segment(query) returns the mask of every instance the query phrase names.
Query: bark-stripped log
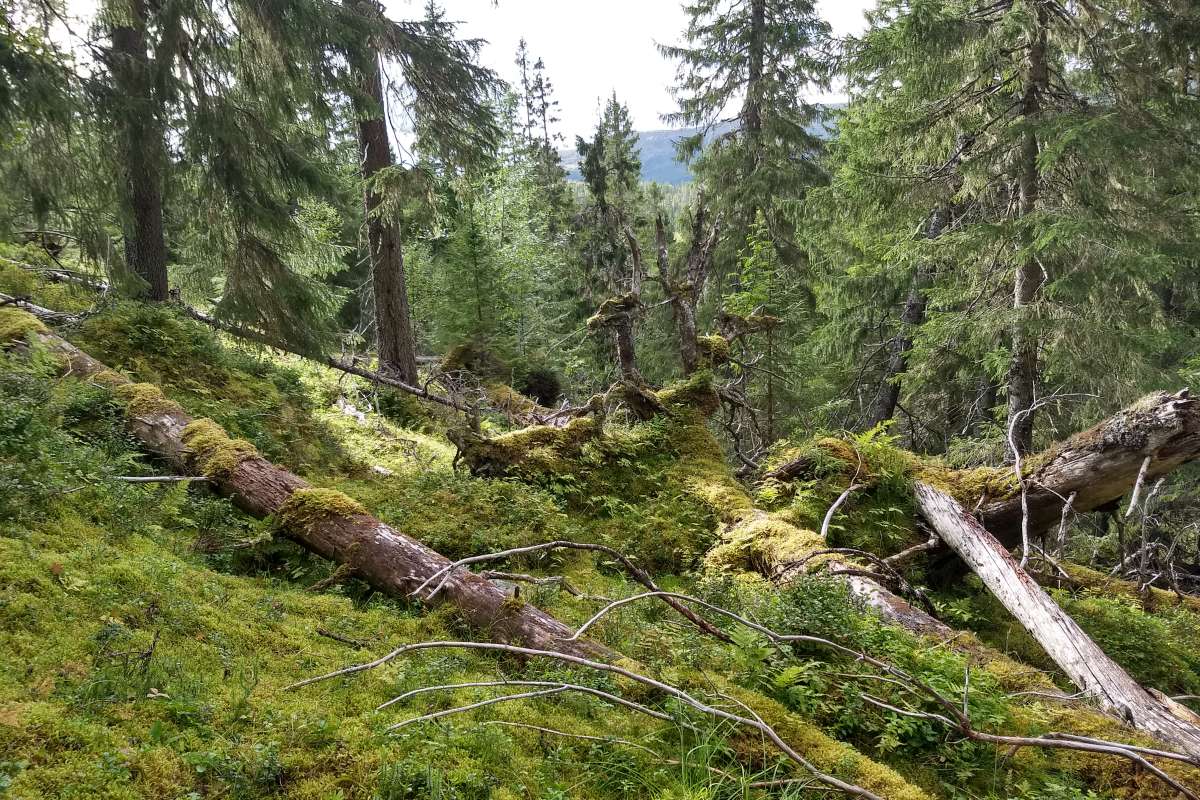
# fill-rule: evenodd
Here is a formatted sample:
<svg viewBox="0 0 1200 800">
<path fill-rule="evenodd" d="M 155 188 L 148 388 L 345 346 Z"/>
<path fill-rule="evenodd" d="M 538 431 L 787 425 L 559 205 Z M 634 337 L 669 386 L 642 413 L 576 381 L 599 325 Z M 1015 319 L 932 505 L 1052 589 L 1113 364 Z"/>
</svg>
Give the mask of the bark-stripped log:
<svg viewBox="0 0 1200 800">
<path fill-rule="evenodd" d="M 315 554 L 346 565 L 377 591 L 404 598 L 425 580 L 451 563 L 448 559 L 359 509 L 343 508 L 289 520 L 286 503 L 302 496 L 295 493 L 313 489 L 306 481 L 251 452 L 240 452 L 225 470 L 209 471 L 210 483 L 245 512 L 260 518 L 279 513 L 285 535 Z M 511 598 L 502 588 L 464 569 L 456 570 L 432 602 L 448 602 L 457 607 L 469 623 L 492 639 L 591 658 L 613 659 L 614 654 L 594 641 L 571 641 L 572 629 L 537 608 Z M 185 444 L 185 430 L 196 420 L 170 402 L 129 404 L 126 426 L 145 449 L 182 473 L 196 474 L 202 471 L 202 456 Z M 65 373 L 82 378 L 96 377 L 114 388 L 133 385 L 128 378 L 109 369 L 55 334 L 34 332 L 29 334 L 62 360 Z"/>
<path fill-rule="evenodd" d="M 1158 698 L 1138 683 L 1102 650 L 1015 561 L 1004 546 L 950 496 L 926 484 L 917 483 L 915 492 L 918 508 L 941 538 L 958 554 L 1081 691 L 1086 692 L 1101 708 L 1122 718 L 1133 727 L 1175 747 L 1188 755 L 1200 759 L 1200 727 L 1178 716 Z"/>
</svg>

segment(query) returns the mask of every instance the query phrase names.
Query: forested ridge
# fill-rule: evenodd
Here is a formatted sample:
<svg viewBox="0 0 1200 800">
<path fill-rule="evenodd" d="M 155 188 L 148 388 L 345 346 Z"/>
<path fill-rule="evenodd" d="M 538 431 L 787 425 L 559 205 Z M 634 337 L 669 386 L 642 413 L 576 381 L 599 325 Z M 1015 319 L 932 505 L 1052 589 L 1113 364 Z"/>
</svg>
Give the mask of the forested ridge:
<svg viewBox="0 0 1200 800">
<path fill-rule="evenodd" d="M 632 113 L 616 91 L 601 101 L 593 131 L 566 142 L 552 66 L 522 42 L 502 76 L 438 4 L 396 10 L 367 0 L 101 0 L 89 12 L 54 0 L 9 0 L 0 22 L 0 798 L 621 798 L 1200 799 L 1200 396 L 1200 151 L 1200 5 L 1188 0 L 877 0 L 861 33 L 837 37 L 812 1 L 696 0 L 682 4 L 685 27 L 657 49 L 676 68 L 670 124 L 685 185 L 646 183 Z"/>
</svg>

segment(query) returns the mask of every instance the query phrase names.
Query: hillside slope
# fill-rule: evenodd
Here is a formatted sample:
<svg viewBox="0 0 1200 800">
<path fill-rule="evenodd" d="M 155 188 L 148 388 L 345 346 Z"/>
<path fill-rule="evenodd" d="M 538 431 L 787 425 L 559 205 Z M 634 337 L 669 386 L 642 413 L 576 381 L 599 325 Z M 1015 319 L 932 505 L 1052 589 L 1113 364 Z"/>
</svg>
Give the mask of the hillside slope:
<svg viewBox="0 0 1200 800">
<path fill-rule="evenodd" d="M 750 790 L 753 781 L 797 777 L 760 738 L 684 714 L 665 724 L 581 694 L 526 699 L 389 732 L 395 722 L 495 695 L 494 688 L 420 694 L 380 712 L 375 707 L 400 693 L 427 686 L 498 680 L 571 680 L 679 714 L 670 703 L 608 677 L 545 663 L 458 652 L 421 654 L 353 678 L 285 692 L 290 684 L 415 641 L 476 638 L 453 611 L 382 596 L 281 539 L 198 485 L 130 483 L 119 478 L 158 472 L 123 431 L 123 408 L 107 389 L 77 379 L 52 380 L 52 366 L 36 354 L 2 356 L 0 370 L 0 790 L 15 798 L 153 797 L 480 798 L 810 796 L 801 789 Z M 699 594 L 785 632 L 821 634 L 890 659 L 951 694 L 962 691 L 965 657 L 883 626 L 861 612 L 838 585 L 814 577 L 778 593 L 746 575 L 707 575 L 699 564 L 719 532 L 712 507 L 690 488 L 698 478 L 739 492 L 703 424 L 686 415 L 612 431 L 580 462 L 559 462 L 551 475 L 486 480 L 452 469 L 445 419 L 394 401 L 409 427 L 353 410 L 377 400 L 372 391 L 301 362 L 245 351 L 166 310 L 120 305 L 65 331 L 79 346 L 139 379 L 154 382 L 192 413 L 206 415 L 317 485 L 340 488 L 385 520 L 453 558 L 556 538 L 605 543 L 633 555 L 667 587 Z M 604 621 L 596 635 L 650 673 L 735 708 L 747 703 L 820 767 L 890 798 L 1022 797 L 1026 798 L 1169 797 L 1160 783 L 1112 759 L 1024 750 L 1015 759 L 989 746 L 950 740 L 936 724 L 882 711 L 863 702 L 864 666 L 815 648 L 785 659 L 758 637 L 734 630 L 732 645 L 705 638 L 660 606 L 635 603 Z M 584 598 L 548 586 L 522 585 L 521 597 L 578 626 L 609 599 L 640 591 L 603 559 L 558 556 L 496 565 L 501 570 L 565 576 Z M 1093 718 L 1052 701 L 1008 698 L 1037 675 L 1033 668 L 1007 672 L 983 663 L 971 672 L 971 709 L 982 725 L 1027 733 L 1080 725 Z M 1151 615 L 1124 603 L 1121 618 L 1163 633 L 1169 657 L 1188 660 L 1200 625 L 1186 608 Z M 963 615 L 977 591 L 957 602 Z"/>
</svg>

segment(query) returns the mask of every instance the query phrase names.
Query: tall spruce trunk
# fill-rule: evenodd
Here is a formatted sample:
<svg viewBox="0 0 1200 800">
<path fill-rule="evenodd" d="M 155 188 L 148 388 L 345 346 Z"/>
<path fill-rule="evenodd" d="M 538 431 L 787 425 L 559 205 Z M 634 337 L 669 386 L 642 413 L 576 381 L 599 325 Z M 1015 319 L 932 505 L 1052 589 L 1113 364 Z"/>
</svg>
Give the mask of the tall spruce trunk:
<svg viewBox="0 0 1200 800">
<path fill-rule="evenodd" d="M 167 255 L 164 234 L 163 209 L 163 172 L 167 158 L 165 141 L 154 91 L 153 66 L 147 52 L 146 32 L 149 11 L 145 0 L 131 2 L 129 24 L 114 27 L 112 31 L 113 56 L 112 71 L 116 88 L 124 105 L 117 121 L 123 186 L 124 226 L 124 246 L 126 266 L 146 283 L 140 296 L 153 301 L 165 301 L 168 297 Z"/>
<path fill-rule="evenodd" d="M 380 60 L 376 54 L 360 65 L 364 99 L 358 103 L 361 173 L 366 185 L 364 199 L 371 264 L 375 319 L 380 372 L 415 385 L 418 380 L 415 343 L 408 297 L 399 224 L 383 219 L 378 212 L 383 199 L 371 180 L 393 164 L 387 127 Z"/>
<path fill-rule="evenodd" d="M 1013 446 L 1022 455 L 1032 448 L 1035 414 L 1034 407 L 1039 373 L 1038 338 L 1029 328 L 1031 305 L 1044 280 L 1041 264 L 1028 256 L 1026 261 L 1018 266 L 1014 282 L 1014 321 L 1012 335 L 1012 353 L 1008 374 L 1008 425 L 1012 433 Z M 1036 33 L 1028 51 L 1026 85 L 1021 104 L 1022 119 L 1027 125 L 1036 121 L 1041 111 L 1042 98 L 1048 86 L 1047 41 L 1046 29 L 1048 20 L 1044 6 L 1038 6 Z M 1018 213 L 1022 218 L 1036 211 L 1040 190 L 1040 174 L 1037 162 L 1040 147 L 1034 130 L 1024 132 L 1018 166 Z"/>
<path fill-rule="evenodd" d="M 900 318 L 900 328 L 887 345 L 888 357 L 875 402 L 868 420 L 868 427 L 873 427 L 893 417 L 901 394 L 901 384 L 899 378 L 907 369 L 909 353 L 913 345 L 913 332 L 924 322 L 927 303 L 926 291 L 933 272 L 931 265 L 921 264 L 911 278 L 905 305 Z M 941 206 L 932 213 L 926 227 L 925 237 L 932 240 L 939 237 L 948 225 L 949 210 Z"/>
</svg>

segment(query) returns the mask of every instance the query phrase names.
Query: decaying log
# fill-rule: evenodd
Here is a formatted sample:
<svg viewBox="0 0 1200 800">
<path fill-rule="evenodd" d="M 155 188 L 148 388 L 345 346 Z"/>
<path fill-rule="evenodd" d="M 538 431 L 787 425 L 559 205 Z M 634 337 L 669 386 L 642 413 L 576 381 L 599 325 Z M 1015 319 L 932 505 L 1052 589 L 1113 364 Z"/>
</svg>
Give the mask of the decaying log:
<svg viewBox="0 0 1200 800">
<path fill-rule="evenodd" d="M 316 554 L 345 565 L 376 590 L 393 596 L 408 597 L 414 588 L 452 562 L 416 540 L 383 523 L 341 493 L 313 488 L 306 481 L 259 456 L 248 443 L 231 440 L 211 421 L 196 420 L 151 387 L 131 382 L 53 333 L 32 331 L 29 335 L 61 360 L 64 373 L 77 377 L 95 379 L 127 397 L 127 428 L 145 449 L 181 473 L 205 474 L 213 486 L 247 514 L 260 518 L 276 516 L 286 536 Z M 574 630 L 538 609 L 509 597 L 499 586 L 462 568 L 453 572 L 432 603 L 451 602 L 468 622 L 497 642 L 517 643 L 590 658 L 612 659 L 613 654 L 597 642 L 570 639 Z"/>
<path fill-rule="evenodd" d="M 1138 683 L 1102 650 L 1015 561 L 1004 546 L 950 496 L 926 484 L 918 483 L 914 491 L 919 510 L 938 534 L 971 568 L 995 596 L 1040 644 L 1046 652 L 1079 689 L 1095 700 L 1101 708 L 1120 717 L 1133 727 L 1171 745 L 1194 758 L 1200 759 L 1200 726 L 1184 719 Z"/>
<path fill-rule="evenodd" d="M 1031 537 L 1059 524 L 1065 504 L 1073 494 L 1072 509 L 1077 513 L 1095 510 L 1119 499 L 1133 488 L 1145 463 L 1144 481 L 1151 481 L 1200 456 L 1200 405 L 1186 389 L 1175 394 L 1157 391 L 1084 432 L 1079 433 L 1044 453 L 1025 459 L 1032 467 L 1025 475 Z M 1022 514 L 1020 495 L 994 500 L 985 497 L 978 510 L 982 523 L 1000 542 L 1010 547 L 1020 542 Z"/>
</svg>

